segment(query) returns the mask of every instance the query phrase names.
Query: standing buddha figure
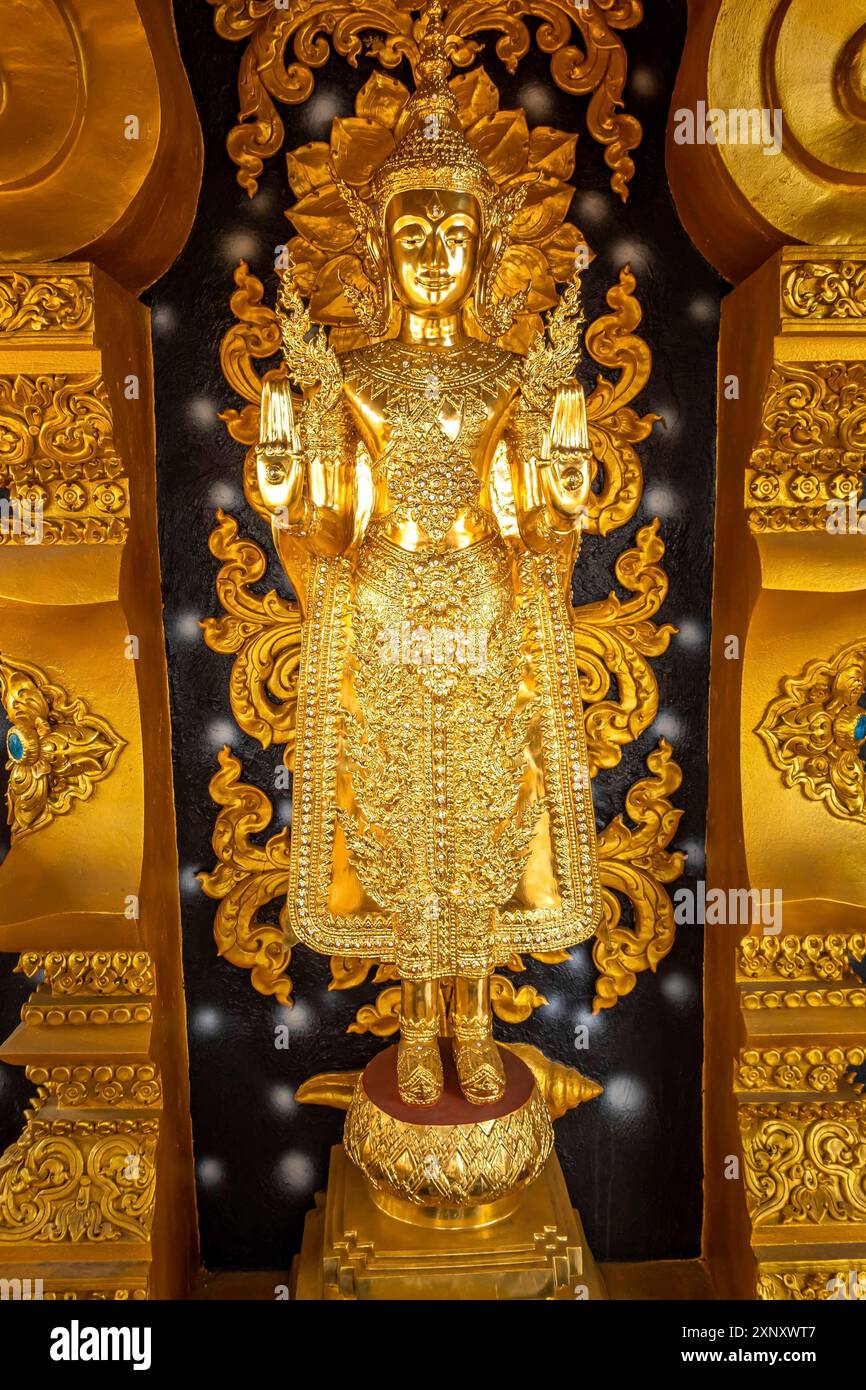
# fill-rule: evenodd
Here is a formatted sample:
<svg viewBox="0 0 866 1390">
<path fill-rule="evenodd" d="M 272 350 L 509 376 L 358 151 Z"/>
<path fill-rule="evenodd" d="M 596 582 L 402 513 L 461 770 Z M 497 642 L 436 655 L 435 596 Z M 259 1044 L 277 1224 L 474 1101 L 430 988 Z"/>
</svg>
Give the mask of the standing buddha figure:
<svg viewBox="0 0 866 1390">
<path fill-rule="evenodd" d="M 303 606 L 288 917 L 296 938 L 323 953 L 391 964 L 401 983 L 397 1084 L 404 1103 L 434 1105 L 444 1086 L 438 1035 L 450 1032 L 461 1092 L 479 1106 L 500 1098 L 506 1078 L 492 1032 L 490 977 L 517 953 L 550 953 L 593 934 L 601 913 L 595 829 L 571 622 L 570 579 L 593 477 L 582 390 L 574 379 L 580 319 L 578 277 L 566 290 L 547 329 L 522 357 L 496 345 L 524 298 L 493 298 L 492 289 L 518 203 L 500 191 L 460 127 L 438 0 L 425 9 L 412 97 L 403 114 L 396 147 L 376 173 L 371 202 L 339 184 L 365 249 L 372 289 L 345 286 L 371 342 L 358 350 L 335 354 L 321 333 L 311 339 L 308 314 L 287 271 L 278 305 L 288 374 L 304 394 L 296 413 L 287 381 L 265 382 L 257 473 L 260 495 L 272 515 L 275 545 Z M 466 334 L 463 311 L 470 303 L 488 341 Z"/>
</svg>

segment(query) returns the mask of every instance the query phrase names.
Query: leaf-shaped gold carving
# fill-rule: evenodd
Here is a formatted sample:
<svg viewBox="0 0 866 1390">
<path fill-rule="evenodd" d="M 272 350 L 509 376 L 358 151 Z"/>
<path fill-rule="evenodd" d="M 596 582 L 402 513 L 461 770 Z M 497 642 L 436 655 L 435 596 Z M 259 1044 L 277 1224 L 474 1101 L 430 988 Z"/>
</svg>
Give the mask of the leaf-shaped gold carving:
<svg viewBox="0 0 866 1390">
<path fill-rule="evenodd" d="M 654 776 L 637 781 L 628 791 L 624 808 L 637 827 L 632 830 L 618 814 L 599 836 L 598 849 L 605 914 L 592 952 L 598 972 L 593 1012 L 610 1007 L 635 987 L 637 971 L 654 970 L 673 945 L 675 930 L 673 905 L 663 885 L 677 879 L 684 870 L 684 854 L 668 849 L 683 811 L 674 807 L 668 797 L 679 787 L 683 775 L 672 757 L 671 747 L 663 738 L 646 760 Z M 630 899 L 634 920 L 633 928 L 620 923 L 621 911 L 616 892 Z"/>
<path fill-rule="evenodd" d="M 510 1024 L 522 1023 L 530 1018 L 534 1010 L 546 1004 L 549 1001 L 532 986 L 527 984 L 516 988 L 513 982 L 505 976 L 496 973 L 491 980 L 491 1002 L 493 1011 L 497 1017 Z"/>
<path fill-rule="evenodd" d="M 347 1031 L 354 1034 L 371 1033 L 379 1037 L 388 1037 L 397 1032 L 399 1027 L 399 1011 L 401 991 L 400 985 L 393 985 L 380 992 L 373 1003 L 362 1006 L 358 1011 L 354 1022 L 349 1025 Z"/>
<path fill-rule="evenodd" d="M 285 744 L 287 766 L 294 748 L 298 669 L 301 642 L 299 606 L 270 590 L 263 596 L 252 591 L 250 586 L 263 578 L 267 565 L 266 555 L 256 543 L 239 537 L 236 520 L 218 510 L 217 524 L 208 541 L 212 554 L 222 562 L 216 581 L 217 594 L 226 613 L 222 617 L 206 619 L 202 624 L 206 644 L 216 651 L 235 656 L 229 687 L 232 712 L 240 728 L 267 748 L 273 743 Z"/>
<path fill-rule="evenodd" d="M 588 326 L 585 336 L 586 351 L 596 363 L 620 373 L 615 381 L 599 374 L 594 390 L 587 400 L 587 416 L 593 455 L 602 464 L 603 478 L 600 493 L 591 495 L 586 528 L 587 532 L 605 535 L 630 520 L 638 507 L 643 489 L 642 467 L 633 445 L 647 439 L 658 416 L 650 413 L 640 418 L 628 403 L 644 388 L 650 376 L 652 357 L 648 345 L 635 333 L 643 314 L 634 293 L 636 281 L 627 265 L 620 271 L 618 283 L 608 290 L 606 300 L 613 313 L 598 318 Z"/>
<path fill-rule="evenodd" d="M 267 903 L 278 898 L 284 900 L 288 882 L 289 830 L 280 830 L 261 845 L 252 842 L 251 837 L 267 828 L 273 815 L 270 800 L 260 789 L 241 781 L 242 769 L 240 762 L 226 746 L 218 754 L 219 768 L 209 783 L 210 797 L 220 806 L 211 841 L 218 862 L 213 871 L 197 875 L 207 896 L 219 900 L 214 927 L 219 953 L 234 964 L 250 970 L 253 986 L 262 994 L 276 997 L 281 1004 L 291 1005 L 292 983 L 287 973 L 293 943 L 282 911 L 279 926 L 260 921 L 256 915 Z"/>
<path fill-rule="evenodd" d="M 263 303 L 264 287 L 261 281 L 250 273 L 247 263 L 242 259 L 234 272 L 235 291 L 230 298 L 230 307 L 235 319 L 222 338 L 220 346 L 220 365 L 226 381 L 243 398 L 253 403 L 239 411 L 230 408 L 220 414 L 232 438 L 249 446 L 257 444 L 259 429 L 259 405 L 263 383 L 253 364 L 256 359 L 271 357 L 279 351 L 281 344 L 280 326 L 275 310 Z M 278 370 L 274 375 L 285 376 L 284 370 Z"/>
<path fill-rule="evenodd" d="M 637 532 L 637 546 L 620 554 L 614 567 L 618 582 L 635 596 L 624 602 L 612 591 L 606 599 L 578 607 L 574 615 L 574 637 L 584 705 L 588 756 L 591 776 L 601 767 L 613 767 L 620 761 L 622 746 L 638 738 L 651 723 L 658 709 L 658 686 L 649 658 L 665 652 L 675 628 L 672 624 L 657 625 L 652 621 L 667 596 L 668 579 L 660 563 L 665 551 L 657 519 Z M 613 674 L 617 684 L 617 699 L 607 699 Z"/>
</svg>

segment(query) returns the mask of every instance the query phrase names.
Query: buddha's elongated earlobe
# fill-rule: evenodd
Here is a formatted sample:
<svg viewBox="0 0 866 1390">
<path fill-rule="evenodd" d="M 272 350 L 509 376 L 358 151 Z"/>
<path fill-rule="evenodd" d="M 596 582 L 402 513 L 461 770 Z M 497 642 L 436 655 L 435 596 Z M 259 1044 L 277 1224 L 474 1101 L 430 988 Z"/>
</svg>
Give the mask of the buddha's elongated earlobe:
<svg viewBox="0 0 866 1390">
<path fill-rule="evenodd" d="M 513 295 L 495 297 L 494 286 L 497 274 L 501 266 L 509 241 L 507 230 L 525 200 L 526 185 L 518 185 L 497 198 L 491 211 L 490 226 L 479 267 L 473 304 L 477 321 L 482 330 L 495 340 L 507 332 L 516 316 L 525 311 L 528 294 L 525 289 Z"/>
<path fill-rule="evenodd" d="M 380 230 L 374 209 L 337 175 L 332 166 L 332 176 L 347 208 L 350 217 L 363 242 L 363 267 L 371 288 L 361 288 L 340 274 L 339 278 L 345 295 L 353 309 L 364 332 L 371 338 L 381 337 L 387 332 L 391 319 L 393 304 L 390 275 Z"/>
</svg>

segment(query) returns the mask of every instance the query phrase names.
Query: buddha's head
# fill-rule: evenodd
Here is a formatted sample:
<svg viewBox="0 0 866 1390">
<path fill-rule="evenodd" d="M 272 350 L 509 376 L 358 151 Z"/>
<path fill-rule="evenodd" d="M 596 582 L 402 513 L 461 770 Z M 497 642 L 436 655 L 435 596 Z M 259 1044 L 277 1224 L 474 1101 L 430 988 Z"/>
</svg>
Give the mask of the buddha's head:
<svg viewBox="0 0 866 1390">
<path fill-rule="evenodd" d="M 404 308 L 423 319 L 451 316 L 462 308 L 473 292 L 478 271 L 483 221 L 479 199 L 470 192 L 448 188 L 416 189 L 408 188 L 390 198 L 385 211 L 384 231 L 394 296 Z"/>
</svg>

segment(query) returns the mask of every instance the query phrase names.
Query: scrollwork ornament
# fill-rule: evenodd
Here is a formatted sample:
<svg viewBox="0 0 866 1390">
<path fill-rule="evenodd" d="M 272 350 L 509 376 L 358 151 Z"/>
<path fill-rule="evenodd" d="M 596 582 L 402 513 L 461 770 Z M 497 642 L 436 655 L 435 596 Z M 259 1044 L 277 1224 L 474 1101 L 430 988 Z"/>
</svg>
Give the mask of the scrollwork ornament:
<svg viewBox="0 0 866 1390">
<path fill-rule="evenodd" d="M 834 817 L 861 822 L 866 821 L 866 768 L 859 751 L 866 738 L 866 713 L 859 702 L 866 688 L 866 644 L 858 640 L 845 646 L 833 659 L 810 661 L 799 676 L 782 679 L 782 694 L 770 702 L 756 730 L 786 787 L 799 787 L 808 800 L 821 802 Z"/>
<path fill-rule="evenodd" d="M 265 793 L 241 780 L 241 764 L 226 747 L 219 754 L 220 767 L 209 785 L 210 796 L 222 809 L 215 824 L 212 841 L 218 862 L 213 872 L 198 875 L 206 895 L 219 900 L 214 929 L 220 953 L 233 963 L 250 970 L 253 986 L 264 995 L 275 996 L 281 1004 L 291 1005 L 292 983 L 287 973 L 293 944 L 282 914 L 279 925 L 260 921 L 257 914 L 267 903 L 285 896 L 288 879 L 289 832 L 285 828 L 272 836 L 262 847 L 249 838 L 267 827 L 273 810 Z"/>
<path fill-rule="evenodd" d="M 0 1237 L 4 1244 L 33 1241 L 46 1245 L 143 1242 L 149 1238 L 155 1195 L 155 1159 L 158 1129 L 157 1120 L 122 1119 L 102 1120 L 44 1120 L 36 1112 L 17 1141 L 0 1156 Z"/>
<path fill-rule="evenodd" d="M 782 306 L 785 313 L 800 319 L 856 320 L 866 318 L 866 262 L 841 256 L 830 259 L 797 261 L 786 270 L 782 282 Z"/>
<path fill-rule="evenodd" d="M 93 298 L 91 285 L 85 278 L 53 272 L 49 274 L 31 274 L 16 270 L 7 269 L 0 272 L 0 335 L 7 336 L 29 334 L 82 333 L 93 325 Z"/>
<path fill-rule="evenodd" d="M 746 1195 L 753 1226 L 791 1226 L 862 1223 L 866 1218 L 866 1110 L 862 1102 L 819 1104 L 770 1103 L 740 1107 L 740 1124 L 743 1137 Z"/>
<path fill-rule="evenodd" d="M 314 88 L 313 70 L 326 60 L 331 48 L 355 67 L 365 48 L 364 35 L 378 35 L 366 46 L 384 68 L 397 68 L 405 58 L 414 66 L 418 58 L 418 23 L 407 8 L 387 0 L 368 0 L 359 7 L 340 0 L 305 0 L 277 9 L 268 0 L 208 0 L 214 7 L 216 32 L 232 42 L 247 41 L 238 78 L 240 102 L 239 120 L 227 138 L 228 153 L 238 167 L 237 180 L 253 197 L 265 162 L 280 151 L 286 131 L 276 103 L 296 104 L 307 100 Z M 542 20 L 535 38 L 540 49 L 551 56 L 551 74 L 561 90 L 577 95 L 592 95 L 586 119 L 592 137 L 603 146 L 613 189 L 625 202 L 634 167 L 630 154 L 643 135 L 638 120 L 620 109 L 627 72 L 627 57 L 618 31 L 636 26 L 643 16 L 642 0 L 592 0 L 578 7 L 568 0 L 492 0 L 478 7 L 451 3 L 446 17 L 449 56 L 457 67 L 468 67 L 483 46 L 473 36 L 490 30 L 498 35 L 494 51 L 512 74 L 531 45 L 527 18 Z M 287 59 L 290 44 L 294 61 Z"/>
</svg>

